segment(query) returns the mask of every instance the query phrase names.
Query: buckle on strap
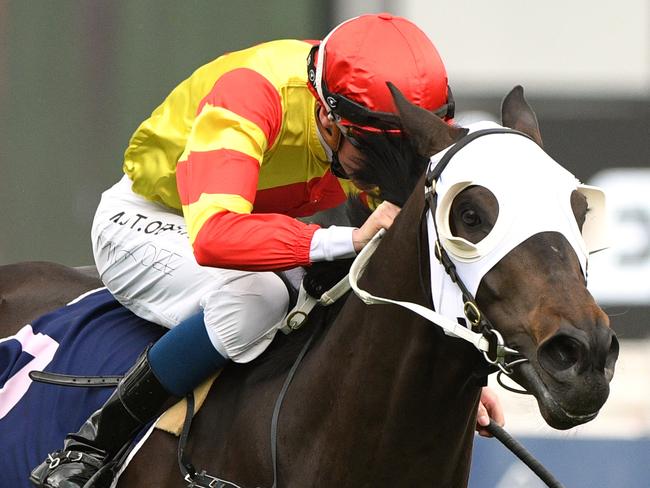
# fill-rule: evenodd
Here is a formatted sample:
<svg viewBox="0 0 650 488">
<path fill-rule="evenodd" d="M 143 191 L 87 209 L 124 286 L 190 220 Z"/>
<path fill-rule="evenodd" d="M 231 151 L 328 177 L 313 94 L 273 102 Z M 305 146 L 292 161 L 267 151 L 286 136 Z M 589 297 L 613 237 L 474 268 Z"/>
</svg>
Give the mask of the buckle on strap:
<svg viewBox="0 0 650 488">
<path fill-rule="evenodd" d="M 95 458 L 79 451 L 56 451 L 56 452 L 48 454 L 45 462 L 48 463 L 48 469 L 53 470 L 62 464 L 78 462 L 98 468 L 98 469 L 102 467 L 102 463 Z"/>
<path fill-rule="evenodd" d="M 463 309 L 465 316 L 470 323 L 472 328 L 477 329 L 480 324 L 482 320 L 482 315 L 477 305 L 473 301 L 467 300 L 464 304 Z"/>
<path fill-rule="evenodd" d="M 55 453 L 56 458 L 51 455 L 53 454 L 48 454 L 47 460 L 45 461 L 49 463 L 49 469 L 51 470 L 55 469 L 60 463 L 61 459 L 57 454 L 59 453 Z"/>
<path fill-rule="evenodd" d="M 295 330 L 299 329 L 303 325 L 312 309 L 318 304 L 318 300 L 307 293 L 303 285 L 301 284 L 299 291 L 297 302 L 293 309 L 288 313 L 280 328 L 283 333 L 288 334 Z"/>
<path fill-rule="evenodd" d="M 309 314 L 316 305 L 328 306 L 334 303 L 350 290 L 350 284 L 348 279 L 348 274 L 330 289 L 323 293 L 319 299 L 315 298 L 308 293 L 302 284 L 301 284 L 296 305 L 287 315 L 287 316 L 279 327 L 282 332 L 287 334 L 301 327 L 306 321 Z"/>
<path fill-rule="evenodd" d="M 187 488 L 240 488 L 239 486 L 231 482 L 217 478 L 207 474 L 205 470 L 201 472 L 193 475 L 187 474 L 184 479 L 188 483 Z"/>
</svg>

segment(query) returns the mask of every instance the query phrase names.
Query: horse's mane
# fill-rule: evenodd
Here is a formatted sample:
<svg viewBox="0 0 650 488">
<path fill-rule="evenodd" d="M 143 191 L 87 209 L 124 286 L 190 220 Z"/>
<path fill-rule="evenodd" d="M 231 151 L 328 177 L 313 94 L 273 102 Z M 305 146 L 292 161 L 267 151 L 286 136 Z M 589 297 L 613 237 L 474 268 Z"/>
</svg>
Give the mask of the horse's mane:
<svg viewBox="0 0 650 488">
<path fill-rule="evenodd" d="M 354 136 L 358 143 L 361 156 L 356 162 L 360 168 L 352 175 L 355 179 L 378 187 L 378 191 L 371 193 L 373 197 L 390 202 L 400 207 L 404 205 L 422 174 L 428 162 L 428 158 L 420 156 L 406 137 L 400 133 L 396 134 L 385 132 L 363 132 Z"/>
<path fill-rule="evenodd" d="M 429 160 L 419 155 L 404 136 L 382 132 L 372 133 L 366 132 L 354 138 L 359 142 L 361 157 L 356 161 L 361 168 L 352 176 L 358 180 L 375 186 L 379 189 L 369 196 L 390 202 L 402 207 L 412 192 Z M 293 363 L 303 345 L 311 335 L 311 329 L 324 321 L 326 326 L 320 328 L 316 342 L 320 339 L 328 324 L 332 322 L 345 299 L 336 304 L 324 309 L 316 308 L 302 329 L 287 336 L 279 334 L 265 353 L 254 361 L 255 369 L 253 375 L 256 380 L 262 381 L 266 378 L 272 378 L 286 371 Z M 308 269 L 306 279 L 323 282 L 322 291 L 326 291 L 347 273 L 352 260 L 340 260 L 332 262 L 323 262 L 315 263 Z M 359 197 L 351 197 L 346 203 L 347 224 L 359 227 L 364 222 L 371 212 Z"/>
</svg>

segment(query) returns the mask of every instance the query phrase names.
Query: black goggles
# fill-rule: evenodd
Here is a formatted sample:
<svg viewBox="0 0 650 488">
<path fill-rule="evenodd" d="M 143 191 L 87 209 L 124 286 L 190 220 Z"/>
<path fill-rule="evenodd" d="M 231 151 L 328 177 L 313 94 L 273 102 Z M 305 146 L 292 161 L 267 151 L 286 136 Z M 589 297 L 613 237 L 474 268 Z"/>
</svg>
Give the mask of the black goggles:
<svg viewBox="0 0 650 488">
<path fill-rule="evenodd" d="M 360 104 L 341 95 L 336 93 L 330 92 L 324 79 L 322 79 L 320 88 L 329 111 L 355 125 L 363 127 L 372 127 L 381 130 L 397 130 L 401 128 L 400 118 L 395 114 L 387 112 L 373 111 Z M 316 84 L 316 65 L 315 60 L 319 45 L 315 45 L 311 49 L 307 59 L 308 63 L 308 80 L 314 89 L 318 94 L 318 88 Z M 453 118 L 455 110 L 455 104 L 450 87 L 448 86 L 448 96 L 447 103 L 432 112 L 441 118 Z"/>
<path fill-rule="evenodd" d="M 352 127 L 339 126 L 339 130 L 341 131 L 341 137 L 350 142 L 355 148 L 360 149 L 363 147 L 358 138 L 362 130 Z M 344 169 L 340 162 L 338 155 L 338 150 L 333 152 L 332 157 L 331 166 L 330 164 L 331 171 L 337 178 L 344 179 L 350 179 L 350 177 Z"/>
</svg>

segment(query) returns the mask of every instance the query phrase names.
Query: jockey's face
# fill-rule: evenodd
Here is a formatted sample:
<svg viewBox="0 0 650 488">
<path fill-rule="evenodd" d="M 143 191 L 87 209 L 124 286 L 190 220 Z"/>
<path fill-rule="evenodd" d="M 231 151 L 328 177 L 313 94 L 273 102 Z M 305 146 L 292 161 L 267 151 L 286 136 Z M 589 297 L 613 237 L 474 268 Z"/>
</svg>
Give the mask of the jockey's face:
<svg viewBox="0 0 650 488">
<path fill-rule="evenodd" d="M 345 172 L 349 177 L 351 182 L 358 188 L 363 191 L 369 191 L 373 189 L 375 185 L 370 185 L 354 178 L 354 174 L 359 172 L 361 168 L 360 163 L 363 159 L 362 152 L 353 144 L 349 138 L 342 136 L 338 154 L 341 166 Z"/>
<path fill-rule="evenodd" d="M 343 135 L 340 128 L 331 120 L 327 116 L 326 110 L 321 106 L 317 104 L 316 115 L 319 129 L 327 145 L 334 151 L 338 151 L 338 157 L 341 168 L 348 176 L 353 184 L 358 188 L 366 191 L 374 188 L 374 186 L 366 184 L 354 178 L 352 175 L 360 169 L 360 161 L 363 160 L 361 152 L 349 138 Z"/>
</svg>

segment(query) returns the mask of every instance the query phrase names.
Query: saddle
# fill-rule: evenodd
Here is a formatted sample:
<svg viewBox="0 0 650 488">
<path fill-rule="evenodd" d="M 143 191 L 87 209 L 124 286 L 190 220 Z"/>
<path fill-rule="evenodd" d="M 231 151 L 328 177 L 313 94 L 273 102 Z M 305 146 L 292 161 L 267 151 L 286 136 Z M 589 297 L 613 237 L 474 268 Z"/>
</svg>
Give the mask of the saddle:
<svg viewBox="0 0 650 488">
<path fill-rule="evenodd" d="M 342 260 L 328 263 L 317 263 L 307 270 L 303 268 L 297 268 L 275 273 L 281 278 L 288 290 L 290 299 L 289 310 L 280 329 L 286 334 L 290 333 L 303 325 L 309 313 L 315 305 L 332 303 L 349 290 L 346 281 L 342 283 L 353 260 Z M 187 409 L 187 400 L 183 399 L 164 412 L 155 424 L 155 428 L 167 432 L 176 436 L 180 436 L 184 425 Z M 193 417 L 202 406 L 213 384 L 219 375 L 220 371 L 205 381 L 194 390 L 194 406 Z"/>
<path fill-rule="evenodd" d="M 184 398 L 165 411 L 158 419 L 155 424 L 155 428 L 169 433 L 177 437 L 181 435 L 187 412 L 188 401 Z M 192 417 L 196 414 L 202 406 L 213 384 L 219 375 L 221 370 L 206 380 L 194 390 L 194 407 Z"/>
<path fill-rule="evenodd" d="M 353 260 L 343 260 L 339 262 L 327 263 L 316 263 L 307 271 L 303 268 L 297 268 L 277 273 L 287 288 L 290 297 L 289 310 L 280 328 L 285 334 L 290 333 L 303 325 L 311 309 L 318 304 L 326 305 L 334 302 L 349 290 L 349 285 L 344 280 Z M 178 437 L 182 432 L 187 412 L 187 400 L 183 399 L 164 412 L 155 424 L 155 428 L 169 433 Z M 220 370 L 194 390 L 194 406 L 193 417 L 202 406 L 213 384 L 219 375 Z"/>
</svg>

